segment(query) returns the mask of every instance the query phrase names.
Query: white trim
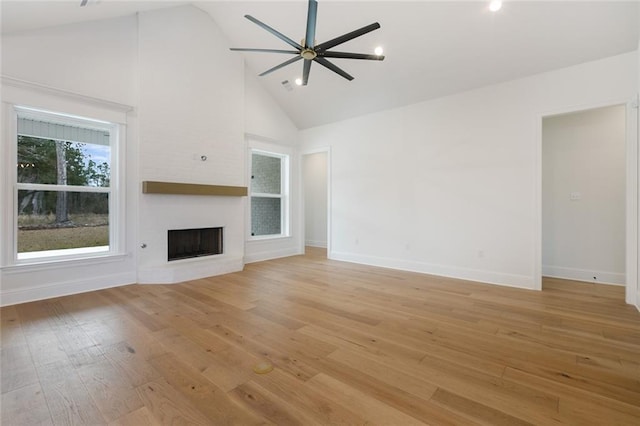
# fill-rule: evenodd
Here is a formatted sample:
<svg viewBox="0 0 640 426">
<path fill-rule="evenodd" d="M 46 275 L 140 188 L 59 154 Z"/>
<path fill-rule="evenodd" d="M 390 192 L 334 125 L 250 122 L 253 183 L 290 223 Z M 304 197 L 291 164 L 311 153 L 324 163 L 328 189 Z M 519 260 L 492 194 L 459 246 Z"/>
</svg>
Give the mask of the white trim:
<svg viewBox="0 0 640 426">
<path fill-rule="evenodd" d="M 289 235 L 279 234 L 274 234 L 272 235 L 267 235 L 251 236 L 248 242 L 256 242 L 265 241 L 278 240 L 289 239 L 293 238 Z"/>
<path fill-rule="evenodd" d="M 262 193 L 251 193 L 250 195 L 251 197 L 264 198 L 269 198 L 280 199 L 283 197 L 282 194 Z"/>
<path fill-rule="evenodd" d="M 14 187 L 17 180 L 17 169 L 13 165 L 17 156 L 17 144 L 14 139 L 17 134 L 17 114 L 13 105 L 2 102 L 2 126 L 4 129 L 2 136 L 4 143 L 0 143 L 0 149 L 3 155 L 0 158 L 0 170 L 4 171 L 3 181 L 4 183 L 0 189 L 0 201 L 4 207 L 1 209 L 2 221 L 0 224 L 0 233 L 4 236 L 0 241 L 0 249 L 1 255 L 0 262 L 0 266 L 5 266 L 13 263 L 15 259 L 15 254 L 17 251 L 17 238 L 16 234 L 17 224 L 17 220 L 14 213 L 17 208 L 17 192 Z"/>
<path fill-rule="evenodd" d="M 62 269 L 92 265 L 104 264 L 110 262 L 122 261 L 129 256 L 126 254 L 109 254 L 107 251 L 100 254 L 94 254 L 88 257 L 82 257 L 75 256 L 71 258 L 58 258 L 40 257 L 38 262 L 23 263 L 0 267 L 2 274 L 14 274 L 34 272 L 48 270 Z"/>
<path fill-rule="evenodd" d="M 5 306 L 69 295 L 132 284 L 136 282 L 135 272 L 127 272 L 123 273 L 115 274 L 105 276 L 89 277 L 82 279 L 55 283 L 22 289 L 6 290 L 2 291 L 1 295 L 0 306 Z"/>
<path fill-rule="evenodd" d="M 39 260 L 43 258 L 62 257 L 75 258 L 87 256 L 94 256 L 97 254 L 109 253 L 109 246 L 94 246 L 90 247 L 83 247 L 64 249 L 58 249 L 42 251 L 37 251 L 17 253 L 17 261 L 30 261 Z"/>
<path fill-rule="evenodd" d="M 303 254 L 297 247 L 291 247 L 287 248 L 275 250 L 268 250 L 256 252 L 249 255 L 245 255 L 244 259 L 245 263 L 252 263 L 280 258 L 293 256 Z"/>
<path fill-rule="evenodd" d="M 330 259 L 374 266 L 419 273 L 472 281 L 489 284 L 493 284 L 531 290 L 533 287 L 532 277 L 528 276 L 456 267 L 444 265 L 439 265 L 401 259 L 395 259 L 341 252 L 331 252 Z"/>
<path fill-rule="evenodd" d="M 563 267 L 551 265 L 542 265 L 542 272 L 543 276 L 548 277 L 603 284 L 607 284 L 624 286 L 626 281 L 624 273 L 611 272 L 605 271 L 586 270 L 582 269 Z"/>
<path fill-rule="evenodd" d="M 1 75 L 1 81 L 2 85 L 27 90 L 34 91 L 34 90 L 47 95 L 62 98 L 76 102 L 81 102 L 87 104 L 92 104 L 99 107 L 121 112 L 126 113 L 135 109 L 132 106 L 111 101 L 109 101 L 57 88 L 4 75 Z"/>
<path fill-rule="evenodd" d="M 171 284 L 200 279 L 213 276 L 242 271 L 244 265 L 242 256 L 235 256 L 224 254 L 189 259 L 177 260 L 160 266 L 146 267 L 138 268 L 138 283 L 143 284 Z"/>
<path fill-rule="evenodd" d="M 46 191 L 67 192 L 78 192 L 101 193 L 111 193 L 112 191 L 111 187 L 85 186 L 64 185 L 50 184 L 19 183 L 16 183 L 16 188 L 19 190 Z"/>
<path fill-rule="evenodd" d="M 59 99 L 55 99 L 56 95 L 66 92 L 48 87 L 45 91 L 54 98 L 44 97 L 40 86 L 24 83 L 9 87 L 19 87 L 29 89 L 24 92 L 12 93 L 14 103 L 2 103 L 6 110 L 3 114 L 4 124 L 7 129 L 4 135 L 6 141 L 10 141 L 5 149 L 9 155 L 3 160 L 7 169 L 7 180 L 2 198 L 6 208 L 2 213 L 7 216 L 0 225 L 4 234 L 10 237 L 2 241 L 2 258 L 0 264 L 3 268 L 7 266 L 41 263 L 48 264 L 52 262 L 67 260 L 70 256 L 68 251 L 61 256 L 56 250 L 40 252 L 43 257 L 37 258 L 32 255 L 19 256 L 17 252 L 17 231 L 18 227 L 17 210 L 18 190 L 27 190 L 102 193 L 109 193 L 109 249 L 105 254 L 110 255 L 123 254 L 125 233 L 124 226 L 125 222 L 124 191 L 118 191 L 125 186 L 125 177 L 123 165 L 126 140 L 126 113 L 122 114 L 101 108 L 95 111 L 99 119 L 87 117 L 83 114 L 78 114 L 78 109 L 82 109 L 83 105 L 77 103 L 85 98 L 79 95 L 71 97 L 72 102 L 62 103 L 64 109 L 54 111 L 51 105 L 60 105 Z M 104 187 L 18 183 L 16 168 L 12 166 L 17 155 L 17 116 L 28 116 L 36 119 L 53 117 L 61 123 L 68 122 L 76 125 L 109 130 L 110 138 L 111 172 L 110 187 Z M 110 102 L 101 102 L 92 98 L 90 104 L 100 103 L 100 107 L 111 106 Z M 85 251 L 75 257 L 79 259 L 93 256 Z M 34 100 L 34 105 L 25 106 L 25 100 Z M 103 257 L 105 252 L 92 254 L 97 257 Z M 114 122 L 105 121 L 106 118 L 117 118 Z"/>
<path fill-rule="evenodd" d="M 315 247 L 322 248 L 327 248 L 327 243 L 326 241 L 312 240 L 306 240 L 305 242 L 305 246 Z"/>
<path fill-rule="evenodd" d="M 249 144 L 248 152 L 249 164 L 247 176 L 249 181 L 248 205 L 247 238 L 247 242 L 269 239 L 287 238 L 291 236 L 291 218 L 290 191 L 291 185 L 290 178 L 291 174 L 290 170 L 291 164 L 290 160 L 291 154 L 291 148 L 282 149 L 276 146 L 273 150 L 267 145 L 261 142 Z M 252 221 L 251 214 L 251 206 L 253 198 L 267 198 L 280 199 L 281 219 L 280 230 L 281 228 L 281 234 L 257 235 L 252 235 L 251 228 Z M 267 193 L 253 193 L 251 189 L 252 187 L 252 174 L 253 156 L 254 154 L 266 157 L 276 158 L 280 160 L 281 176 L 281 185 L 279 194 Z"/>
<path fill-rule="evenodd" d="M 533 269 L 533 290 L 542 291 L 542 131 L 544 115 L 540 115 L 536 120 L 535 126 L 536 132 L 536 142 L 533 155 L 534 161 L 534 225 Z"/>
<path fill-rule="evenodd" d="M 640 306 L 640 299 L 634 299 L 634 293 L 640 291 L 639 270 L 639 232 L 640 211 L 638 206 L 640 185 L 639 167 L 640 143 L 640 94 L 636 93 L 635 100 L 627 104 L 626 128 L 627 152 L 626 211 L 626 256 L 625 261 L 626 271 L 626 284 L 625 299 L 626 303 Z"/>
</svg>

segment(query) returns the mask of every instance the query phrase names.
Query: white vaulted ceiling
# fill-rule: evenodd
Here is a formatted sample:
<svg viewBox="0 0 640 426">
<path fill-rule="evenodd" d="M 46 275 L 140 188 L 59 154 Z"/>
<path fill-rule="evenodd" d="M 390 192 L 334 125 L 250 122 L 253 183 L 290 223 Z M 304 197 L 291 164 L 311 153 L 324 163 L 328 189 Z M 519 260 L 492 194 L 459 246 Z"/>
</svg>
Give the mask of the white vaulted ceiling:
<svg viewBox="0 0 640 426">
<path fill-rule="evenodd" d="M 350 82 L 315 63 L 312 67 L 308 86 L 288 91 L 280 84 L 284 80 L 293 81 L 302 74 L 302 61 L 258 79 L 300 128 L 306 128 L 513 79 L 636 50 L 638 46 L 639 2 L 589 1 L 504 1 L 502 10 L 494 14 L 488 10 L 488 1 L 409 1 L 345 1 L 319 0 L 316 40 L 322 42 L 374 22 L 379 22 L 382 28 L 337 47 L 332 50 L 369 53 L 378 45 L 384 46 L 386 58 L 383 62 L 331 59 L 335 63 L 356 78 Z M 306 0 L 284 1 L 202 1 L 198 2 L 90 0 L 87 7 L 79 8 L 80 1 L 6 1 L 2 2 L 3 33 L 130 14 L 140 10 L 190 3 L 209 13 L 227 36 L 230 47 L 246 47 L 288 49 L 288 45 L 243 17 L 248 13 L 298 42 L 304 37 L 307 8 Z M 256 53 L 234 53 L 244 57 L 250 71 L 256 75 L 291 57 L 287 55 Z"/>
</svg>

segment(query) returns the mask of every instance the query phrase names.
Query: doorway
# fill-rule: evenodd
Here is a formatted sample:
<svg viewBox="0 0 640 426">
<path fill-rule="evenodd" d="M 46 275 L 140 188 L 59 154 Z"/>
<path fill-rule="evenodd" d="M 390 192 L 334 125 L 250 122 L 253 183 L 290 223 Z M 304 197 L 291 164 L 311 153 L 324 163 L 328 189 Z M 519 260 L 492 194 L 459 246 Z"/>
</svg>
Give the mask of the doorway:
<svg viewBox="0 0 640 426">
<path fill-rule="evenodd" d="M 304 206 L 304 239 L 305 247 L 317 254 L 323 254 L 326 258 L 330 252 L 330 238 L 329 191 L 329 149 L 325 149 L 303 154 L 302 159 Z"/>
<path fill-rule="evenodd" d="M 542 117 L 542 221 L 541 254 L 542 276 L 605 284 L 626 285 L 626 255 L 628 238 L 626 217 L 629 191 L 627 187 L 628 178 L 627 113 L 626 105 L 622 104 Z"/>
</svg>

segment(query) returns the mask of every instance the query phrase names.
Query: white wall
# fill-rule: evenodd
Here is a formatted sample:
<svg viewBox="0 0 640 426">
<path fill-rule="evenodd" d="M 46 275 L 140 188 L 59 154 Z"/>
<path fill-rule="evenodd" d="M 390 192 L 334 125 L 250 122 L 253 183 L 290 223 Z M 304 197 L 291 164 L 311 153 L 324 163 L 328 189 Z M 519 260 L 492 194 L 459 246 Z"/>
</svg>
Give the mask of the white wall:
<svg viewBox="0 0 640 426">
<path fill-rule="evenodd" d="M 305 237 L 305 244 L 308 246 L 321 247 L 327 248 L 327 221 L 328 185 L 327 152 L 319 152 L 302 156 L 304 195 Z"/>
<path fill-rule="evenodd" d="M 625 104 L 548 117 L 543 119 L 542 160 L 542 255 L 543 275 L 594 282 L 625 285 L 625 217 L 626 111 Z"/>
<path fill-rule="evenodd" d="M 126 229 L 125 255 L 109 261 L 87 261 L 27 268 L 3 267 L 0 275 L 2 304 L 9 304 L 135 282 L 173 282 L 242 268 L 245 251 L 245 198 L 141 195 L 141 180 L 155 180 L 235 185 L 247 185 L 245 133 L 261 134 L 290 146 L 297 140 L 297 129 L 256 83 L 246 83 L 241 55 L 229 52 L 227 43 L 217 26 L 205 12 L 189 6 L 143 13 L 139 17 L 133 16 L 6 35 L 2 36 L 2 75 L 35 83 L 51 89 L 68 91 L 77 95 L 130 105 L 134 109 L 127 114 Z M 204 260 L 166 262 L 166 229 L 188 226 L 225 226 L 225 256 Z M 298 229 L 295 235 L 284 247 L 291 252 L 300 250 L 302 232 Z M 75 114 L 91 116 L 94 109 L 89 102 Z M 263 249 L 262 256 L 272 257 L 282 245 Z M 299 229 L 299 203 L 296 198 L 293 213 Z M 3 207 L 0 223 L 5 223 L 10 213 Z M 199 161 L 200 155 L 207 155 L 207 162 Z M 245 83 L 249 86 L 245 98 Z M 0 170 L 4 180 L 6 170 Z"/>
<path fill-rule="evenodd" d="M 255 135 L 265 139 L 272 140 L 279 144 L 289 146 L 295 146 L 298 142 L 298 129 L 287 115 L 268 93 L 259 83 L 258 78 L 254 72 L 245 67 L 245 132 L 250 135 Z M 240 55 L 240 53 L 235 53 L 235 55 Z"/>
<path fill-rule="evenodd" d="M 135 106 L 136 98 L 136 75 L 137 25 L 135 16 L 95 22 L 70 25 L 2 36 L 2 75 L 90 97 Z M 131 190 L 137 187 L 137 129 L 136 116 L 135 112 L 127 114 L 127 138 L 126 155 L 128 159 L 126 171 L 126 232 L 124 256 L 101 262 L 86 261 L 46 266 L 1 268 L 2 281 L 1 303 L 5 305 L 135 282 L 136 276 L 136 249 L 137 192 Z M 91 101 L 87 102 L 81 98 L 40 95 L 30 90 L 19 92 L 11 99 L 7 98 L 7 87 L 3 85 L 3 101 L 11 101 L 48 109 L 57 109 L 79 115 L 100 118 L 104 110 Z M 3 150 L 12 141 L 3 136 Z M 8 214 L 3 203 L 3 223 Z M 10 232 L 10 225 L 3 228 L 3 232 Z M 0 239 L 7 241 L 4 235 Z"/>
<path fill-rule="evenodd" d="M 589 63 L 328 125 L 302 131 L 303 149 L 330 146 L 332 154 L 331 204 L 331 258 L 385 266 L 527 288 L 537 288 L 536 246 L 540 231 L 538 207 L 541 117 L 560 110 L 578 109 L 628 100 L 637 91 L 637 53 L 633 52 Z"/>
<path fill-rule="evenodd" d="M 137 24 L 135 16 L 82 23 L 31 31 L 2 35 L 2 74 L 28 81 L 101 99 L 118 102 L 129 105 L 135 105 L 137 100 L 136 87 Z"/>
</svg>

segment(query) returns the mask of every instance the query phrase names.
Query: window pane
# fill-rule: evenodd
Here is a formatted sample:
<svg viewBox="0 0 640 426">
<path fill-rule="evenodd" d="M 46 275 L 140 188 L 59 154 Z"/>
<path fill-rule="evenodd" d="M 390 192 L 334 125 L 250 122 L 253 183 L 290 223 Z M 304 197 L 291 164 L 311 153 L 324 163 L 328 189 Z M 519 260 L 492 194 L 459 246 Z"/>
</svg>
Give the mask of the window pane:
<svg viewBox="0 0 640 426">
<path fill-rule="evenodd" d="M 17 151 L 18 155 L 17 162 L 18 182 L 23 183 L 93 186 L 108 187 L 110 182 L 110 146 L 106 145 L 87 143 L 54 140 L 22 135 L 18 135 Z"/>
<path fill-rule="evenodd" d="M 251 191 L 253 193 L 257 193 L 280 194 L 281 190 L 281 158 L 268 156 L 257 154 L 252 154 L 252 168 Z"/>
<path fill-rule="evenodd" d="M 18 190 L 18 253 L 76 248 L 109 246 L 109 236 L 108 193 L 67 192 Z"/>
<path fill-rule="evenodd" d="M 251 230 L 252 236 L 273 235 L 281 235 L 281 198 L 251 197 Z"/>
</svg>

